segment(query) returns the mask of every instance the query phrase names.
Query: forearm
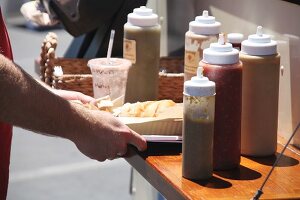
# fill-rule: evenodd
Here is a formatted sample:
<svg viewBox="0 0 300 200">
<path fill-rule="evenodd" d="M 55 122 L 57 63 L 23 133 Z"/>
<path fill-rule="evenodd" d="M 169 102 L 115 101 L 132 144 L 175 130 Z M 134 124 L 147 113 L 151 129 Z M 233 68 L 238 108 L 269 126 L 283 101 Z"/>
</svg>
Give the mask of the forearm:
<svg viewBox="0 0 300 200">
<path fill-rule="evenodd" d="M 67 138 L 71 137 L 70 135 L 78 129 L 78 123 L 85 123 L 80 118 L 84 117 L 84 115 L 78 115 L 78 108 L 75 107 L 67 101 L 55 95 L 38 83 L 20 68 L 0 55 L 0 96 L 1 94 L 0 103 L 0 120 L 18 126 L 35 131 Z"/>
<path fill-rule="evenodd" d="M 79 105 L 73 104 L 59 97 L 38 83 L 20 68 L 1 55 L 0 56 L 0 121 L 6 122 L 18 126 L 38 132 L 49 134 L 66 138 L 74 142 L 80 151 L 91 158 L 103 161 L 108 158 L 112 159 L 125 154 L 127 150 L 127 145 L 131 144 L 135 146 L 140 150 L 146 150 L 146 142 L 143 138 L 123 124 L 117 118 L 113 117 L 110 113 L 98 111 L 90 111 Z"/>
</svg>

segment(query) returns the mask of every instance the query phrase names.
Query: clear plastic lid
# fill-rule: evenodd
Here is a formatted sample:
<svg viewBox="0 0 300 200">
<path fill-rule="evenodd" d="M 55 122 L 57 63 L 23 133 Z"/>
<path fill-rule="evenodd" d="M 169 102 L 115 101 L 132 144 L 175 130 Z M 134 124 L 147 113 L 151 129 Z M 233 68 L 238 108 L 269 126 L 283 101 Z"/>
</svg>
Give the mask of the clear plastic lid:
<svg viewBox="0 0 300 200">
<path fill-rule="evenodd" d="M 158 21 L 158 15 L 154 13 L 153 14 L 153 10 L 144 6 L 139 7 L 141 8 L 135 8 L 133 11 L 133 13 L 129 13 L 127 18 L 129 23 L 135 26 L 140 26 L 145 27 L 150 26 L 154 26 L 159 24 Z"/>
<path fill-rule="evenodd" d="M 192 77 L 192 79 L 184 82 L 184 90 L 183 94 L 185 95 L 192 96 L 211 96 L 215 95 L 215 84 L 214 82 L 209 80 L 208 78 L 203 76 L 203 69 L 202 67 L 198 67 L 197 72 L 197 76 Z"/>
<path fill-rule="evenodd" d="M 205 49 L 203 52 L 203 62 L 205 62 L 211 64 L 234 64 L 239 62 L 239 51 L 231 46 L 233 45 L 231 44 L 226 42 L 225 39 L 224 34 L 219 34 L 219 36 L 218 43 L 211 43 L 209 48 Z"/>
<path fill-rule="evenodd" d="M 116 58 L 111 58 L 109 62 L 107 58 L 96 58 L 88 60 L 87 66 L 91 68 L 92 69 L 98 69 L 103 68 L 110 69 L 115 70 L 113 69 L 122 70 L 126 70 L 131 67 L 131 61 L 127 60 L 128 59 Z"/>
<path fill-rule="evenodd" d="M 195 21 L 191 21 L 189 24 L 189 31 L 190 31 L 196 34 L 203 35 L 215 35 L 220 33 L 220 29 L 221 23 L 215 20 L 215 17 L 211 16 L 208 15 L 208 11 L 206 10 L 204 10 L 202 14 L 202 16 L 197 16 L 195 19 Z"/>
<path fill-rule="evenodd" d="M 263 28 L 260 26 L 258 26 L 257 29 L 256 34 L 250 35 L 249 34 L 248 39 L 243 41 L 241 45 L 241 53 L 252 55 L 272 55 L 277 53 L 277 42 L 273 40 L 271 40 L 271 36 L 266 34 L 263 34 Z"/>
</svg>

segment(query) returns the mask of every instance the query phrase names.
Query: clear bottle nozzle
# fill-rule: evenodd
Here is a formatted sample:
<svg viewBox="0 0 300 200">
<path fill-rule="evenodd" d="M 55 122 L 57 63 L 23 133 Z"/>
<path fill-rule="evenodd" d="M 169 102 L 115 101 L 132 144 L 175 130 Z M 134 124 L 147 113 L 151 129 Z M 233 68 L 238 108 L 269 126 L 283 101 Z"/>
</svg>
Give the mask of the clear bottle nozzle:
<svg viewBox="0 0 300 200">
<path fill-rule="evenodd" d="M 263 36 L 263 27 L 262 26 L 258 26 L 257 28 L 256 35 L 261 36 Z"/>
<path fill-rule="evenodd" d="M 207 10 L 203 10 L 202 16 L 206 18 L 209 16 L 208 13 L 208 11 Z"/>
<path fill-rule="evenodd" d="M 225 37 L 223 33 L 221 33 L 220 35 L 219 33 L 218 44 L 221 45 L 225 45 L 226 41 L 225 42 Z"/>
<path fill-rule="evenodd" d="M 199 66 L 197 69 L 197 77 L 199 78 L 203 78 L 204 76 L 203 77 L 203 72 L 204 70 L 202 66 Z"/>
</svg>

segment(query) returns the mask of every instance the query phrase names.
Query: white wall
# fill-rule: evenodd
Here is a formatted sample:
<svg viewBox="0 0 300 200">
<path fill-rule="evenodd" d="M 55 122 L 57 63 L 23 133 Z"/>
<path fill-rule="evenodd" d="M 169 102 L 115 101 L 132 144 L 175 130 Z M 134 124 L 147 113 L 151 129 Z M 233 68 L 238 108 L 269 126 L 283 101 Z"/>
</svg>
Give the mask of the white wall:
<svg viewBox="0 0 300 200">
<path fill-rule="evenodd" d="M 167 12 L 167 0 L 148 0 L 147 5 L 147 7 L 152 8 L 155 13 L 160 17 L 161 29 L 161 53 L 160 51 L 161 56 L 166 56 L 168 52 L 167 51 Z"/>
<path fill-rule="evenodd" d="M 300 6 L 279 0 L 211 0 L 207 1 L 201 0 L 168 0 L 168 48 L 169 52 L 173 52 L 183 46 L 184 40 L 184 34 L 188 29 L 188 23 L 197 15 L 201 15 L 203 9 L 208 10 L 216 19 L 222 23 L 222 32 L 228 33 L 231 32 L 240 32 L 246 35 L 255 33 L 257 25 L 262 25 L 267 33 L 273 35 L 275 40 L 279 42 L 278 48 L 281 55 L 281 63 L 285 69 L 283 75 L 280 75 L 280 88 L 279 111 L 279 134 L 287 138 L 300 120 Z M 300 130 L 296 136 L 294 143 L 300 146 Z"/>
</svg>

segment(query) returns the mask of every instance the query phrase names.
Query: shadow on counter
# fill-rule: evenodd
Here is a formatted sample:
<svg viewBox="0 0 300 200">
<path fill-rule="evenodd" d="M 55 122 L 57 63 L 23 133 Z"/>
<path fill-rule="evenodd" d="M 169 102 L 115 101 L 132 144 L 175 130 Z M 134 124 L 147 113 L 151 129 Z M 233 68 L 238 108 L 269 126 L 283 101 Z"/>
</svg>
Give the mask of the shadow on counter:
<svg viewBox="0 0 300 200">
<path fill-rule="evenodd" d="M 276 160 L 279 155 L 279 153 L 276 153 L 275 155 L 264 157 L 254 157 L 246 156 L 246 158 L 247 158 L 258 163 L 263 164 L 261 165 L 273 166 Z M 284 155 L 282 155 L 282 156 L 278 163 L 276 167 L 283 167 L 294 166 L 299 164 L 299 161 L 291 157 Z"/>
</svg>

